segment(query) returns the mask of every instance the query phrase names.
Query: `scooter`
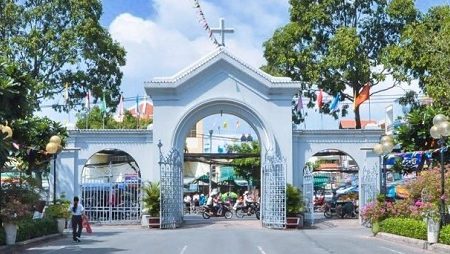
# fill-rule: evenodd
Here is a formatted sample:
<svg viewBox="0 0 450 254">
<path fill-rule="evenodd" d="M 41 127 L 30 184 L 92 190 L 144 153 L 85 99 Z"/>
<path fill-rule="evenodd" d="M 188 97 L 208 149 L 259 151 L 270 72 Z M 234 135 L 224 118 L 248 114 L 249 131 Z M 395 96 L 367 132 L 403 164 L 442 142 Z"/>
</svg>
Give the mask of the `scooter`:
<svg viewBox="0 0 450 254">
<path fill-rule="evenodd" d="M 233 215 L 232 211 L 231 213 L 231 209 L 228 205 L 222 204 L 221 205 L 216 211 L 216 209 L 212 209 L 208 206 L 207 205 L 203 206 L 204 209 L 202 213 L 202 217 L 205 219 L 209 219 L 211 217 L 224 217 L 227 219 L 231 219 Z"/>
<path fill-rule="evenodd" d="M 353 203 L 352 201 L 342 202 L 335 202 L 329 201 L 325 203 L 324 212 L 325 219 L 326 218 L 332 218 L 333 216 L 337 216 L 341 218 L 347 217 L 351 217 L 352 218 L 356 216 L 357 210 L 356 206 L 352 204 L 352 210 L 349 214 L 349 211 L 345 212 L 344 206 L 349 204 L 347 203 Z"/>
<path fill-rule="evenodd" d="M 260 207 L 259 203 L 258 203 L 253 202 L 249 204 L 248 207 L 242 206 L 238 206 L 236 209 L 236 217 L 241 218 L 242 218 L 247 215 L 247 216 L 251 216 L 254 214 L 259 221 L 260 217 Z"/>
</svg>

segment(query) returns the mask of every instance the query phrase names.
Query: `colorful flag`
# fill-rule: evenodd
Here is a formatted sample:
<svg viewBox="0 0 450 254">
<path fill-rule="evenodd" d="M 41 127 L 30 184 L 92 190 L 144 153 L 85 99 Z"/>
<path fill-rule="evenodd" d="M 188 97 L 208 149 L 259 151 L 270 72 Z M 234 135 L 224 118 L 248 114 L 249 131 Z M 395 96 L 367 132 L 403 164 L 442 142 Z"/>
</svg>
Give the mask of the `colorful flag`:
<svg viewBox="0 0 450 254">
<path fill-rule="evenodd" d="M 105 95 L 103 92 L 103 97 L 101 102 L 100 103 L 100 111 L 102 114 L 106 113 L 106 104 Z"/>
<path fill-rule="evenodd" d="M 117 109 L 118 118 L 117 116 L 117 118 L 120 122 L 123 121 L 124 111 L 124 104 L 123 97 L 121 94 L 119 102 Z"/>
<path fill-rule="evenodd" d="M 300 92 L 298 96 L 297 106 L 296 108 L 297 112 L 300 112 L 303 108 L 302 95 Z"/>
<path fill-rule="evenodd" d="M 225 129 L 229 126 L 228 125 L 227 121 L 224 121 L 223 126 L 224 130 Z"/>
<path fill-rule="evenodd" d="M 90 95 L 91 97 L 90 92 L 90 90 L 88 90 L 85 97 L 85 108 L 89 110 L 90 110 Z"/>
<path fill-rule="evenodd" d="M 236 129 L 239 129 L 240 125 L 240 123 L 238 119 L 236 122 Z"/>
<path fill-rule="evenodd" d="M 367 100 L 369 99 L 370 95 L 370 83 L 366 83 L 359 94 L 355 100 L 354 107 L 355 110 L 358 107 Z"/>
<path fill-rule="evenodd" d="M 317 98 L 317 106 L 320 110 L 322 108 L 323 104 L 323 91 L 324 90 L 320 89 L 319 94 Z"/>
<path fill-rule="evenodd" d="M 330 105 L 330 112 L 334 112 L 338 110 L 339 100 L 340 102 L 341 96 L 339 92 L 337 95 L 337 96 L 334 97 L 333 100 Z"/>
</svg>

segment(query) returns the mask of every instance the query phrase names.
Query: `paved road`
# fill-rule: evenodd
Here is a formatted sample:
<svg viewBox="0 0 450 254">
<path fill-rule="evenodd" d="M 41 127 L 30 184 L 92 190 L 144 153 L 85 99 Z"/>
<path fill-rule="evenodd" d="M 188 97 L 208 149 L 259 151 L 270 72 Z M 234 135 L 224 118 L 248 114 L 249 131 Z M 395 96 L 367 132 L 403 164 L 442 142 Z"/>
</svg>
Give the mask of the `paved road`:
<svg viewBox="0 0 450 254">
<path fill-rule="evenodd" d="M 296 254 L 300 253 L 319 254 L 341 253 L 346 254 L 358 254 L 362 253 L 373 254 L 387 253 L 392 254 L 401 254 L 432 253 L 417 248 L 390 242 L 372 237 L 369 229 L 360 227 L 355 220 L 343 220 L 327 221 L 317 224 L 317 229 L 291 230 L 272 230 L 261 228 L 259 221 L 255 220 L 233 220 L 229 221 L 217 220 L 204 220 L 200 218 L 191 217 L 183 228 L 172 230 L 146 229 L 135 226 L 109 226 L 93 227 L 94 233 L 90 235 L 84 234 L 81 239 L 82 243 L 72 243 L 70 236 L 49 242 L 43 243 L 20 250 L 21 253 L 139 253 L 186 254 L 232 254 L 236 253 L 253 254 Z"/>
</svg>

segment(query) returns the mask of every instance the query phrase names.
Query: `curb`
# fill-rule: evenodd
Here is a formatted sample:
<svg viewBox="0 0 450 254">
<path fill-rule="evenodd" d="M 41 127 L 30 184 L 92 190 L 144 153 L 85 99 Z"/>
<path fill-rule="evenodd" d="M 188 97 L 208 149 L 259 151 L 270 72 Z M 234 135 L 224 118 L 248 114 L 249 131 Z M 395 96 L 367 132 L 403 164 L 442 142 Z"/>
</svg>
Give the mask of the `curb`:
<svg viewBox="0 0 450 254">
<path fill-rule="evenodd" d="M 393 234 L 381 232 L 379 232 L 375 237 L 390 241 L 408 244 L 409 245 L 413 245 L 419 248 L 426 250 L 432 251 L 436 253 L 450 253 L 450 245 L 440 244 L 441 243 L 429 244 L 427 241 L 418 239 L 410 238 Z"/>
<path fill-rule="evenodd" d="M 61 238 L 65 236 L 65 234 L 56 233 L 56 234 L 47 235 L 30 239 L 23 241 L 14 243 L 16 244 L 14 245 L 8 245 L 0 246 L 0 250 L 1 252 L 11 250 L 18 247 L 22 247 L 26 245 L 42 241 L 55 239 L 57 238 Z"/>
</svg>

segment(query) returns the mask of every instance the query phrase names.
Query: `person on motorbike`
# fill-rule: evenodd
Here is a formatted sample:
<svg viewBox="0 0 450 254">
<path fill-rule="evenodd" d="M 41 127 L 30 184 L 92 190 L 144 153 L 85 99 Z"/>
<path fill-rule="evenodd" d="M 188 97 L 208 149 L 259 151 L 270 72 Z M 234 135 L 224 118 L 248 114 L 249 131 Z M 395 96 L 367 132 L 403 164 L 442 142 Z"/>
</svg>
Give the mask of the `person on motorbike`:
<svg viewBox="0 0 450 254">
<path fill-rule="evenodd" d="M 211 193 L 208 197 L 206 204 L 206 205 L 209 209 L 210 210 L 210 214 L 212 214 L 214 210 L 213 203 L 213 196 Z"/>
<path fill-rule="evenodd" d="M 248 191 L 245 191 L 243 195 L 244 199 L 244 206 L 246 210 L 247 208 L 247 214 L 250 215 L 251 215 L 252 210 L 252 206 L 251 206 L 253 203 L 254 202 L 252 197 Z"/>
</svg>

